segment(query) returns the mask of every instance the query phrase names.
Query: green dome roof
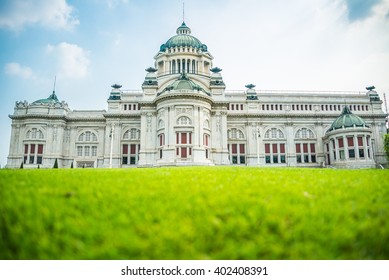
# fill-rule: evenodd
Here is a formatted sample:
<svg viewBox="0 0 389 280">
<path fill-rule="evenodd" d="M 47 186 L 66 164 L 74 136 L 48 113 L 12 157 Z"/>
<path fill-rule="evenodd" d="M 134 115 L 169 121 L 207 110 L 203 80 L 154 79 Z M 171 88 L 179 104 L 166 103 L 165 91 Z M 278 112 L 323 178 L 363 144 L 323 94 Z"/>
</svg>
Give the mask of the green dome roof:
<svg viewBox="0 0 389 280">
<path fill-rule="evenodd" d="M 358 127 L 362 127 L 366 126 L 366 125 L 363 119 L 358 116 L 353 114 L 348 107 L 349 106 L 345 106 L 341 114 L 332 124 L 329 130 L 327 131 L 330 131 L 342 128 L 354 127 L 354 126 Z"/>
<path fill-rule="evenodd" d="M 54 90 L 53 93 L 47 98 L 37 100 L 32 103 L 33 104 L 52 104 L 59 103 L 59 101 L 56 95 L 55 94 Z"/>
<path fill-rule="evenodd" d="M 197 38 L 191 35 L 191 31 L 189 27 L 188 28 L 184 22 L 183 22 L 181 26 L 177 28 L 177 35 L 174 36 L 169 39 L 166 43 L 161 45 L 160 50 L 162 52 L 166 51 L 166 49 L 177 47 L 192 47 L 198 49 L 199 49 L 205 52 L 207 51 L 207 47 L 206 45 L 201 43 Z"/>
</svg>

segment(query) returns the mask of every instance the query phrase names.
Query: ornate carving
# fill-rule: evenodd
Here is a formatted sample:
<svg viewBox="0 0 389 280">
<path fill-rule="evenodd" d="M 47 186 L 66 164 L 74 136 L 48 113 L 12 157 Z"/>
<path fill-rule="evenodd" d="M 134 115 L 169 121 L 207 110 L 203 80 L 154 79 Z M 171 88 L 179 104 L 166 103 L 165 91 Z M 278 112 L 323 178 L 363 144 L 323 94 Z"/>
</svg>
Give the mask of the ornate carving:
<svg viewBox="0 0 389 280">
<path fill-rule="evenodd" d="M 177 108 L 176 109 L 176 116 L 182 114 L 187 114 L 192 116 L 193 114 L 193 108 L 189 107 L 179 107 Z"/>
</svg>

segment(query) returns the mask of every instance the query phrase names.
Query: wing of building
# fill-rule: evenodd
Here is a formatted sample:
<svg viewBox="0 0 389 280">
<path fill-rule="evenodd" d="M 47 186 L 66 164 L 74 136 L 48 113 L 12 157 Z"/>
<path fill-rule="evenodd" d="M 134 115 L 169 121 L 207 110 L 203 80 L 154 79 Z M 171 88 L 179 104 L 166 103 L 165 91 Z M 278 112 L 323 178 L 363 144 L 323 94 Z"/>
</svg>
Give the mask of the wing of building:
<svg viewBox="0 0 389 280">
<path fill-rule="evenodd" d="M 30 103 L 17 101 L 12 116 L 12 131 L 7 167 L 19 168 L 23 162 L 25 168 L 52 168 L 56 159 L 60 168 L 83 167 L 108 168 L 199 165 L 299 166 L 304 167 L 320 167 L 329 166 L 347 168 L 369 168 L 386 162 L 382 138 L 386 132 L 386 115 L 382 109 L 382 102 L 372 86 L 365 92 L 325 92 L 269 91 L 256 90 L 253 84 L 246 85 L 246 90 L 232 92 L 227 90 L 221 74 L 221 69 L 213 66 L 213 57 L 205 44 L 191 34 L 191 29 L 182 22 L 175 35 L 162 45 L 155 57 L 155 66 L 145 69 L 147 73 L 141 91 L 123 91 L 120 85 L 114 84 L 108 99 L 108 110 L 71 110 L 64 101 L 60 102 L 54 92 L 47 98 Z"/>
</svg>

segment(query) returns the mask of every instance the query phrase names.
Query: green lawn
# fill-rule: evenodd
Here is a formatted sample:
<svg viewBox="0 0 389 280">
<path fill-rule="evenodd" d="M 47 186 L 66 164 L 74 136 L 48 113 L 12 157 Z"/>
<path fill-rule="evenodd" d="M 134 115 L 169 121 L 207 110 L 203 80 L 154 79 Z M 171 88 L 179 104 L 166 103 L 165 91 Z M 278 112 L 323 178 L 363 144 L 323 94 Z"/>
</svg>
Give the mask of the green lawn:
<svg viewBox="0 0 389 280">
<path fill-rule="evenodd" d="M 389 259 L 389 170 L 275 169 L 224 167 L 191 167 L 187 168 L 113 169 L 0 170 L 0 259 Z"/>
</svg>

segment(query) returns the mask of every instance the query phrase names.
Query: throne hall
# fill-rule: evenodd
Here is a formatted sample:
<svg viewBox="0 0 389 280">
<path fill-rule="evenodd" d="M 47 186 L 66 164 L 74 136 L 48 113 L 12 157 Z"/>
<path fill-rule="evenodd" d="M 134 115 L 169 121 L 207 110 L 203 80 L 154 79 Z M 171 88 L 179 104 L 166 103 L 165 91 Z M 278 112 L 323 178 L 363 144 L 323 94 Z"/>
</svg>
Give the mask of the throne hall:
<svg viewBox="0 0 389 280">
<path fill-rule="evenodd" d="M 72 110 L 65 101 L 60 101 L 54 91 L 46 98 L 31 102 L 16 102 L 13 115 L 8 116 L 13 120 L 7 168 L 19 168 L 23 162 L 24 168 L 52 168 L 56 160 L 60 168 L 110 168 L 213 165 L 234 165 L 271 167 L 275 166 L 353 168 L 370 168 L 386 163 L 383 140 L 386 129 L 386 115 L 382 109 L 382 102 L 373 86 L 359 92 L 278 91 L 259 90 L 250 82 L 239 91 L 228 91 L 222 75 L 222 69 L 213 65 L 213 57 L 207 46 L 194 36 L 187 24 L 183 23 L 176 29 L 176 34 L 162 44 L 154 57 L 155 65 L 146 69 L 146 75 L 140 90 L 125 90 L 118 84 L 114 84 L 107 98 L 107 108 L 102 110 Z"/>
</svg>

